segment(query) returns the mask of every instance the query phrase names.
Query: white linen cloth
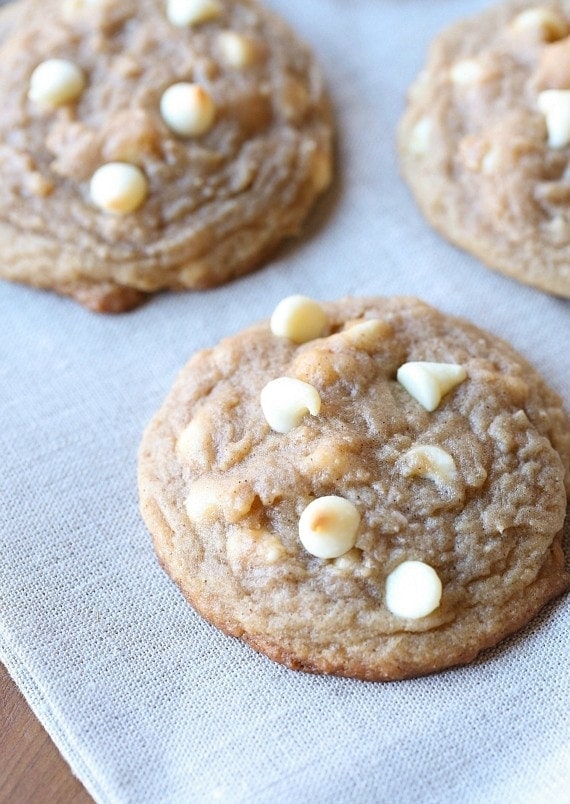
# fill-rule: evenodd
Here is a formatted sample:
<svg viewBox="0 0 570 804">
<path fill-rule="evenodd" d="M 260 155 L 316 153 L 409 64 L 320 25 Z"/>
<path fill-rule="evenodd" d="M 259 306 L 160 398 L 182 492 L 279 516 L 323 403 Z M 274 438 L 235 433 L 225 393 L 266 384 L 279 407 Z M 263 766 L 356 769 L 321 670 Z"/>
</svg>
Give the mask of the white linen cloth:
<svg viewBox="0 0 570 804">
<path fill-rule="evenodd" d="M 261 271 L 219 289 L 201 293 L 161 294 L 133 313 L 113 317 L 90 314 L 69 300 L 0 282 L 0 657 L 69 763 L 97 802 L 173 802 L 387 802 L 557 803 L 570 801 L 569 754 L 569 599 L 551 603 L 526 629 L 468 667 L 417 680 L 382 685 L 295 673 L 277 665 L 199 619 L 158 565 L 137 508 L 136 457 L 141 433 L 190 355 L 270 313 L 281 298 L 297 291 L 324 300 L 351 294 L 414 294 L 448 312 L 461 315 L 511 341 L 570 403 L 570 304 L 491 272 L 435 234 L 421 217 L 398 173 L 394 135 L 407 87 L 422 66 L 429 41 L 448 22 L 489 5 L 481 0 L 271 0 L 270 4 L 313 46 L 326 72 L 337 115 L 339 132 L 338 184 L 313 217 L 303 240 L 289 244 Z"/>
</svg>

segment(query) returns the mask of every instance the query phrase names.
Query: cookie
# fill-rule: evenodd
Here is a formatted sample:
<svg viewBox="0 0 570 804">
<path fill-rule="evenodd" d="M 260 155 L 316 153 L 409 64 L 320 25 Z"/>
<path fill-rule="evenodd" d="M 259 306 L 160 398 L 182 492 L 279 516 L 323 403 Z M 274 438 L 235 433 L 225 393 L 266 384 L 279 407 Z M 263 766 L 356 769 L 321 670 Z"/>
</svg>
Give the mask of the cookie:
<svg viewBox="0 0 570 804">
<path fill-rule="evenodd" d="M 139 484 L 142 515 L 152 535 L 159 560 L 193 606 L 204 618 L 290 668 L 374 680 L 389 680 L 425 674 L 467 662 L 528 622 L 546 602 L 570 586 L 561 545 L 570 476 L 570 424 L 559 399 L 531 366 L 506 343 L 468 323 L 409 298 L 348 299 L 322 304 L 300 297 L 283 300 L 271 318 L 193 356 L 145 432 L 139 454 Z"/>
<path fill-rule="evenodd" d="M 22 0 L 0 11 L 0 244 L 3 255 L 0 277 L 71 295 L 90 309 L 106 312 L 128 309 L 159 289 L 205 288 L 225 282 L 260 265 L 285 237 L 297 234 L 316 199 L 332 179 L 332 128 L 330 106 L 321 74 L 309 49 L 272 13 L 253 0 Z"/>
<path fill-rule="evenodd" d="M 454 24 L 433 42 L 426 67 L 410 90 L 407 108 L 400 125 L 399 144 L 402 172 L 427 220 L 449 240 L 480 258 L 486 265 L 524 283 L 561 297 L 570 297 L 570 186 L 567 167 L 570 156 L 570 10 L 564 2 L 530 2 L 515 0 L 488 9 L 480 15 Z"/>
</svg>

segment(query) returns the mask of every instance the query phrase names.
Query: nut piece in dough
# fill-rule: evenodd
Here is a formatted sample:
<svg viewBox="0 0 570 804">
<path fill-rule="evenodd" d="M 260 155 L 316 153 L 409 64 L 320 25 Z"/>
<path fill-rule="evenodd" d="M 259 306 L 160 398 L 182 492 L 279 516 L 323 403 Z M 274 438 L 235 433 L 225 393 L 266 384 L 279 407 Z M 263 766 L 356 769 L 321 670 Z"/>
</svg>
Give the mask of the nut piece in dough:
<svg viewBox="0 0 570 804">
<path fill-rule="evenodd" d="M 221 16 L 223 9 L 219 0 L 168 0 L 166 12 L 168 20 L 174 25 L 178 27 L 183 27 L 195 25 L 214 20 Z"/>
<path fill-rule="evenodd" d="M 36 67 L 31 76 L 28 97 L 35 102 L 55 107 L 65 104 L 77 99 L 84 90 L 86 83 L 83 71 L 75 64 L 67 60 L 53 58 L 42 62 Z"/>
<path fill-rule="evenodd" d="M 542 91 L 538 96 L 537 103 L 538 107 L 545 117 L 548 134 L 548 143 L 551 148 L 562 148 L 570 144 L 570 90 L 562 89 L 551 89 Z"/>
<path fill-rule="evenodd" d="M 396 616 L 411 619 L 420 619 L 432 613 L 439 607 L 442 594 L 442 584 L 435 570 L 430 566 L 420 561 L 405 561 L 389 574 L 386 580 L 385 600 L 387 608 Z"/>
<path fill-rule="evenodd" d="M 103 165 L 93 174 L 90 184 L 90 194 L 94 204 L 104 211 L 119 214 L 128 214 L 137 209 L 145 200 L 148 193 L 148 185 L 145 175 L 137 166 L 126 163 L 115 162 Z"/>
<path fill-rule="evenodd" d="M 317 302 L 303 295 L 294 295 L 285 298 L 278 304 L 273 313 L 270 322 L 271 331 L 275 336 L 288 338 L 298 344 L 304 343 L 320 337 L 326 325 L 326 314 L 322 306 Z"/>
<path fill-rule="evenodd" d="M 181 82 L 172 85 L 163 93 L 160 103 L 160 109 L 163 120 L 172 131 L 184 137 L 198 137 L 208 132 L 214 123 L 216 111 L 214 103 L 208 92 L 198 84 Z"/>
<path fill-rule="evenodd" d="M 568 25 L 564 17 L 552 10 L 544 7 L 535 7 L 527 9 L 516 16 L 512 23 L 511 27 L 512 31 L 518 34 L 529 34 L 538 38 L 546 42 L 550 42 L 561 39 L 567 35 L 568 31 Z"/>
<path fill-rule="evenodd" d="M 445 363 L 423 362 L 409 362 L 404 364 L 398 369 L 397 376 L 398 381 L 414 399 L 420 403 L 427 411 L 432 412 L 438 407 L 443 396 L 466 379 L 467 374 L 463 366 Z"/>
<path fill-rule="evenodd" d="M 321 399 L 317 389 L 310 384 L 294 378 L 282 377 L 271 381 L 262 389 L 260 400 L 263 413 L 267 422 L 275 432 L 285 434 L 300 425 L 303 419 L 308 413 L 314 416 L 318 415 L 321 407 Z"/>
<path fill-rule="evenodd" d="M 360 515 L 356 506 L 348 500 L 338 496 L 330 495 L 315 499 L 304 509 L 299 521 L 299 537 L 306 550 L 314 556 L 324 559 L 336 558 L 342 556 L 355 546 L 357 534 L 360 523 Z"/>
<path fill-rule="evenodd" d="M 405 476 L 418 476 L 443 484 L 451 482 L 457 477 L 457 470 L 454 459 L 445 449 L 432 445 L 417 445 L 406 452 L 400 459 L 401 470 Z"/>
</svg>

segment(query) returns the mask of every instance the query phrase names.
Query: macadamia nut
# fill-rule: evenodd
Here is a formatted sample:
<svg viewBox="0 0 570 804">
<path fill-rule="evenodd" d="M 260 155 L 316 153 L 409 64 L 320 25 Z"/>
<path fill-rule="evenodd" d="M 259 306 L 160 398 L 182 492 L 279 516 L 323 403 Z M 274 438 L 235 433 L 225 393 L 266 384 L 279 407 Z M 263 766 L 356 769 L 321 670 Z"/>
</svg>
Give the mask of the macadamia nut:
<svg viewBox="0 0 570 804">
<path fill-rule="evenodd" d="M 457 476 L 457 471 L 454 459 L 447 451 L 439 447 L 431 445 L 417 445 L 406 452 L 401 458 L 399 462 L 403 476 L 418 476 L 431 480 L 436 483 L 443 484 L 453 481 Z"/>
</svg>

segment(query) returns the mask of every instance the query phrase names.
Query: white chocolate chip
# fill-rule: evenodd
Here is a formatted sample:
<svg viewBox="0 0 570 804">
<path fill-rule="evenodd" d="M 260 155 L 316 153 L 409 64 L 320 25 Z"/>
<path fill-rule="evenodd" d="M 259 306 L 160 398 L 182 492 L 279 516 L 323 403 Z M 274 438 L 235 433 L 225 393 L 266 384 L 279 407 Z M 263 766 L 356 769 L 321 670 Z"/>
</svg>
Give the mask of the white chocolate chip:
<svg viewBox="0 0 570 804">
<path fill-rule="evenodd" d="M 399 461 L 403 476 L 419 476 L 442 484 L 452 482 L 457 476 L 457 471 L 454 459 L 447 451 L 439 447 L 431 445 L 418 445 L 407 451 Z"/>
<path fill-rule="evenodd" d="M 561 148 L 570 144 L 570 90 L 549 89 L 539 93 L 537 101 L 538 107 L 545 117 L 548 134 L 548 145 L 552 148 Z"/>
<path fill-rule="evenodd" d="M 479 83 L 485 78 L 485 71 L 480 61 L 473 58 L 465 58 L 455 63 L 450 71 L 450 77 L 453 83 L 457 85 L 471 85 Z"/>
<path fill-rule="evenodd" d="M 307 413 L 316 416 L 320 412 L 321 400 L 318 391 L 312 385 L 297 379 L 286 377 L 281 377 L 269 382 L 262 390 L 260 399 L 263 412 L 267 422 L 274 431 L 280 433 L 287 433 L 299 425 Z"/>
<path fill-rule="evenodd" d="M 299 537 L 306 550 L 314 556 L 325 559 L 336 558 L 346 553 L 354 547 L 360 522 L 360 515 L 356 507 L 347 499 L 336 496 L 325 496 L 316 499 L 305 508 L 299 520 Z"/>
<path fill-rule="evenodd" d="M 412 129 L 408 144 L 409 150 L 413 156 L 421 156 L 425 154 L 429 151 L 433 128 L 433 121 L 427 116 L 421 118 Z"/>
<path fill-rule="evenodd" d="M 534 7 L 526 10 L 517 15 L 513 21 L 511 27 L 514 32 L 518 34 L 529 34 L 537 37 L 543 41 L 551 42 L 566 36 L 568 32 L 568 26 L 564 18 L 552 10 L 544 7 Z"/>
<path fill-rule="evenodd" d="M 499 147 L 490 146 L 481 162 L 481 169 L 483 174 L 487 176 L 493 175 L 500 169 L 501 159 Z"/>
<path fill-rule="evenodd" d="M 170 23 L 177 27 L 183 27 L 196 25 L 216 19 L 222 14 L 222 7 L 219 0 L 168 0 L 166 14 Z"/>
<path fill-rule="evenodd" d="M 127 214 L 135 210 L 142 205 L 148 194 L 148 182 L 142 170 L 136 166 L 128 163 L 118 162 L 110 162 L 102 166 L 93 174 L 90 184 L 90 193 L 93 203 L 101 209 L 107 212 L 119 214 Z"/>
<path fill-rule="evenodd" d="M 62 12 L 65 19 L 71 20 L 79 14 L 87 10 L 91 7 L 98 5 L 102 0 L 62 0 Z"/>
<path fill-rule="evenodd" d="M 405 561 L 387 576 L 386 582 L 385 597 L 386 606 L 392 614 L 402 618 L 417 619 L 427 616 L 439 607 L 442 593 L 442 584 L 435 570 L 428 565 L 420 561 Z"/>
<path fill-rule="evenodd" d="M 256 49 L 252 41 L 241 34 L 237 32 L 228 30 L 219 33 L 217 41 L 220 53 L 225 64 L 230 67 L 236 69 L 242 69 L 253 64 L 256 60 Z"/>
<path fill-rule="evenodd" d="M 275 565 L 287 557 L 287 553 L 281 542 L 272 534 L 268 531 L 263 529 L 243 528 L 231 528 L 228 533 L 226 543 L 226 548 L 228 559 L 235 572 L 243 571 L 244 567 Z"/>
<path fill-rule="evenodd" d="M 181 136 L 188 137 L 198 137 L 210 130 L 213 125 L 215 117 L 215 106 L 211 97 L 205 89 L 197 84 L 181 82 L 171 85 L 163 94 L 160 101 L 160 110 L 163 120 L 170 129 Z"/>
<path fill-rule="evenodd" d="M 270 327 L 273 334 L 279 337 L 285 337 L 299 344 L 304 343 L 319 337 L 326 326 L 327 318 L 325 311 L 316 301 L 301 295 L 293 295 L 282 300 L 275 309 L 270 320 Z"/>
<path fill-rule="evenodd" d="M 415 400 L 421 404 L 427 411 L 432 412 L 438 407 L 443 396 L 466 379 L 467 374 L 464 368 L 458 364 L 423 362 L 411 362 L 403 364 L 398 370 L 397 380 Z"/>
<path fill-rule="evenodd" d="M 77 99 L 84 90 L 86 83 L 84 74 L 80 68 L 72 62 L 62 59 L 49 59 L 40 63 L 34 70 L 31 76 L 28 96 L 32 101 L 55 107 L 65 104 Z"/>
</svg>

